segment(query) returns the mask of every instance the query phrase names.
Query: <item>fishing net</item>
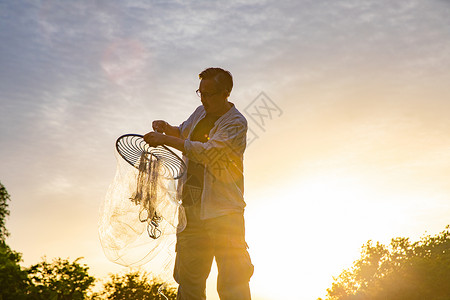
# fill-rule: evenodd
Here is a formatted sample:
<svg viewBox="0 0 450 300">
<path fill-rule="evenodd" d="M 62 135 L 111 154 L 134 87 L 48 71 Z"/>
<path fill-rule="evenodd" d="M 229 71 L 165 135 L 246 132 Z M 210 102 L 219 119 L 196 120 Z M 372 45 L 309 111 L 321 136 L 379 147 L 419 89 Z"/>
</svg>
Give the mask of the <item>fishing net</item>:
<svg viewBox="0 0 450 300">
<path fill-rule="evenodd" d="M 183 207 L 177 193 L 177 182 L 187 169 L 184 163 L 172 150 L 164 146 L 152 147 L 148 146 L 140 135 L 123 135 L 116 142 L 116 148 L 117 170 L 114 179 L 107 192 L 101 211 L 99 226 L 99 237 L 105 254 L 108 259 L 121 265 L 131 267 L 143 265 L 162 253 L 163 258 L 158 260 L 155 264 L 167 264 L 172 261 L 175 239 L 175 233 L 183 230 L 186 225 L 186 219 Z"/>
</svg>

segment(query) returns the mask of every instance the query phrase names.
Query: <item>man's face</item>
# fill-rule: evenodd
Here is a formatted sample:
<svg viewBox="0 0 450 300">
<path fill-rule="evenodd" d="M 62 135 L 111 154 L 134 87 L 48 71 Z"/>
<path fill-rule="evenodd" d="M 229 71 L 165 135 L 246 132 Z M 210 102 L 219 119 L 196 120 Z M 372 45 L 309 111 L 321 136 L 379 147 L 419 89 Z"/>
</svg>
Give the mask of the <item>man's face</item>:
<svg viewBox="0 0 450 300">
<path fill-rule="evenodd" d="M 212 114 L 220 113 L 224 108 L 224 107 L 227 102 L 227 92 L 218 88 L 215 80 L 211 79 L 202 79 L 199 86 L 199 90 L 201 94 L 201 101 L 207 113 Z"/>
</svg>

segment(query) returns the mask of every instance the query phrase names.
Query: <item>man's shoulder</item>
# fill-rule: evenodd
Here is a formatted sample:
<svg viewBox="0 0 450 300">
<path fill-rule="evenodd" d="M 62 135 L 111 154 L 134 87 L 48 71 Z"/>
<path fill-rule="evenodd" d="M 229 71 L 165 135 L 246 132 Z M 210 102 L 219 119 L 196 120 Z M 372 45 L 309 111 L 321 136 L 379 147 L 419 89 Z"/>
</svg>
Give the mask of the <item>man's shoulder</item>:
<svg viewBox="0 0 450 300">
<path fill-rule="evenodd" d="M 233 122 L 240 123 L 247 125 L 247 120 L 243 114 L 239 111 L 235 105 L 233 105 L 233 106 L 230 110 L 230 114 L 228 119 Z"/>
<path fill-rule="evenodd" d="M 199 105 L 194 111 L 192 114 L 195 115 L 200 115 L 207 112 L 205 110 L 203 106 L 204 105 Z"/>
<path fill-rule="evenodd" d="M 200 105 L 193 111 L 189 118 L 193 121 L 199 118 L 200 117 L 204 116 L 206 113 L 205 109 L 204 109 L 203 105 Z"/>
</svg>

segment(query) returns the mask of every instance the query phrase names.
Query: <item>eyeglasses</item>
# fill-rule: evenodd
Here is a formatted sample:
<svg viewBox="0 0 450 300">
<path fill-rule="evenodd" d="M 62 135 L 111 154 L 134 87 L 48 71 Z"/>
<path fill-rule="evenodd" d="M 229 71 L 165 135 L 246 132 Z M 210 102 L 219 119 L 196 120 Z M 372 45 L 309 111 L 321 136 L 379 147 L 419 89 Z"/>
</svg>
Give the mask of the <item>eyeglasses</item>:
<svg viewBox="0 0 450 300">
<path fill-rule="evenodd" d="M 207 93 L 203 92 L 203 93 L 198 89 L 197 91 L 196 89 L 196 93 L 201 99 L 201 97 L 206 98 L 208 98 L 220 93 L 220 91 L 213 93 Z"/>
</svg>

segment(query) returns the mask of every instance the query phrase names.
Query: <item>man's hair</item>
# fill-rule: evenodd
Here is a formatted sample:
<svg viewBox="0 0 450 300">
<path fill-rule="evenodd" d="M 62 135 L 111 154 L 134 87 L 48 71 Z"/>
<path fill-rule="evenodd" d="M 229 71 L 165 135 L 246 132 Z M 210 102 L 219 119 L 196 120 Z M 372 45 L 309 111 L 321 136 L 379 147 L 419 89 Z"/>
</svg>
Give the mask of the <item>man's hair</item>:
<svg viewBox="0 0 450 300">
<path fill-rule="evenodd" d="M 216 82 L 218 87 L 221 89 L 228 91 L 228 96 L 231 91 L 233 86 L 233 81 L 232 76 L 230 72 L 221 68 L 207 68 L 199 74 L 199 79 L 214 79 Z"/>
</svg>

